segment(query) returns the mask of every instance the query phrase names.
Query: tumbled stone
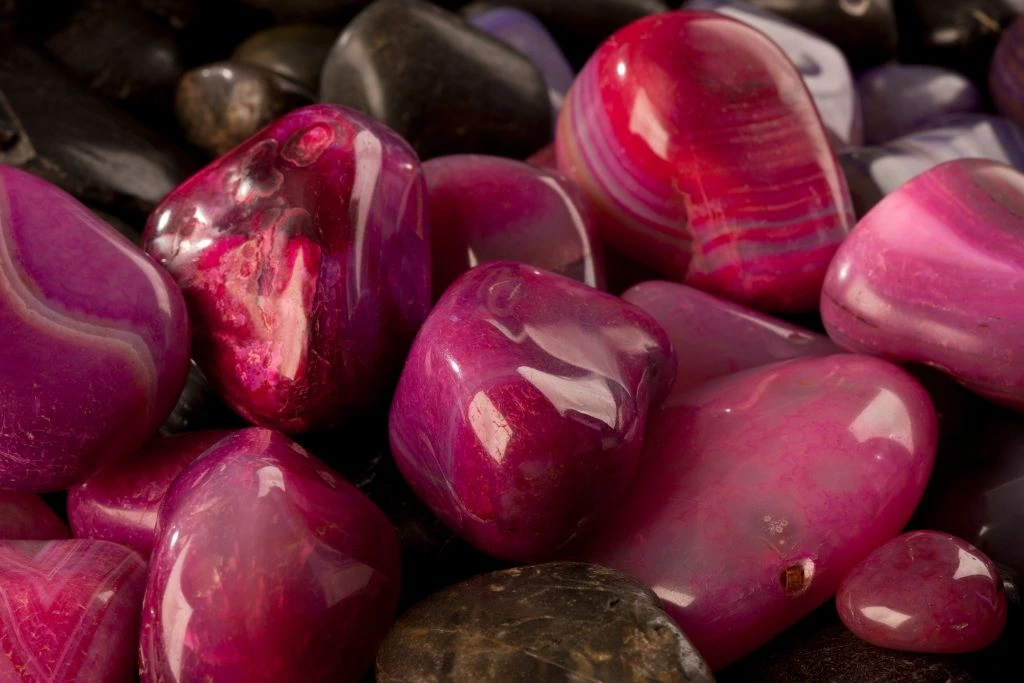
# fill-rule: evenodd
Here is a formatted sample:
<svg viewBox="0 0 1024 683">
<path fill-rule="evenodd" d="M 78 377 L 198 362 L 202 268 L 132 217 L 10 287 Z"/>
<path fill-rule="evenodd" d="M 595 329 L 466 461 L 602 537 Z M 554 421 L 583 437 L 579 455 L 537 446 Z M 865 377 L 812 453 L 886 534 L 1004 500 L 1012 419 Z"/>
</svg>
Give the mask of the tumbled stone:
<svg viewBox="0 0 1024 683">
<path fill-rule="evenodd" d="M 194 361 L 190 361 L 186 382 L 176 404 L 158 432 L 159 436 L 169 436 L 185 432 L 228 427 L 242 427 L 245 423 L 227 407 L 216 394 L 206 378 Z"/>
<path fill-rule="evenodd" d="M 507 560 L 528 561 L 548 556 L 569 540 L 586 521 L 603 513 L 627 486 L 638 464 L 648 411 L 664 396 L 675 376 L 675 360 L 663 329 L 643 311 L 614 297 L 558 275 L 510 262 L 495 262 L 474 268 L 455 282 L 436 305 L 416 340 L 405 366 L 391 408 L 390 441 L 398 467 L 419 497 L 452 529 L 480 549 Z"/>
<path fill-rule="evenodd" d="M 0 643 L 0 679 L 9 683 L 47 681 L 73 681 L 77 683 L 130 683 L 136 680 L 136 650 L 140 608 L 146 579 L 146 564 L 133 550 L 103 541 L 73 539 L 52 541 L 0 541 Z"/>
<path fill-rule="evenodd" d="M 407 346 L 430 306 L 429 238 L 424 213 L 424 183 L 414 151 L 392 131 L 356 112 L 333 105 L 312 105 L 284 116 L 174 190 L 151 215 L 144 236 L 145 249 L 169 270 L 184 291 L 194 326 L 194 356 L 212 385 L 234 411 L 253 422 L 294 432 L 329 428 L 385 396 L 397 375 Z"/>
<path fill-rule="evenodd" d="M 867 144 L 880 144 L 934 126 L 946 115 L 977 111 L 981 106 L 981 95 L 973 83 L 960 73 L 944 68 L 925 65 L 909 65 L 890 63 L 876 68 L 860 76 L 857 83 L 864 120 L 864 137 Z"/>
<path fill-rule="evenodd" d="M 524 56 L 504 43 L 467 24 L 459 16 L 421 0 L 378 0 L 349 23 L 327 56 L 321 76 L 320 96 L 323 101 L 346 105 L 362 111 L 397 131 L 424 159 L 448 154 L 476 153 L 523 158 L 550 141 L 553 115 L 542 73 Z"/>
<path fill-rule="evenodd" d="M 951 653 L 976 651 L 993 643 L 1003 630 L 1007 617 L 1007 603 L 998 571 L 986 555 L 966 542 L 946 534 L 930 531 L 914 531 L 897 537 L 877 548 L 848 573 L 841 583 L 836 596 L 837 609 L 844 624 L 859 637 L 878 646 L 918 652 Z"/>
<path fill-rule="evenodd" d="M 548 169 L 558 171 L 557 159 L 554 145 L 553 143 L 540 149 L 528 158 L 526 162 L 543 169 Z"/>
<path fill-rule="evenodd" d="M 832 44 L 770 12 L 759 10 L 743 0 L 690 0 L 682 5 L 684 9 L 714 11 L 736 19 L 764 33 L 781 48 L 800 73 L 813 99 L 825 127 L 844 145 L 859 145 L 863 143 L 863 130 L 860 104 L 850 68 L 842 52 Z"/>
<path fill-rule="evenodd" d="M 232 61 L 258 65 L 298 83 L 311 92 L 319 90 L 320 76 L 324 61 L 340 30 L 333 27 L 309 24 L 287 24 L 273 27 L 252 35 L 237 47 L 232 56 Z"/>
<path fill-rule="evenodd" d="M 213 430 L 155 439 L 130 457 L 102 469 L 69 491 L 67 506 L 70 523 L 76 537 L 111 541 L 132 548 L 145 558 L 149 557 L 154 546 L 159 506 L 174 479 L 206 450 L 231 433 L 225 430 Z"/>
<path fill-rule="evenodd" d="M 68 527 L 38 495 L 8 491 L 0 491 L 0 539 L 43 540 L 68 538 L 70 534 Z"/>
<path fill-rule="evenodd" d="M 155 433 L 172 408 L 186 378 L 189 351 L 189 324 L 183 299 L 171 279 L 141 251 L 67 194 L 42 179 L 0 164 L 0 330 L 2 334 L 0 413 L 5 429 L 0 429 L 0 489 L 38 492 L 67 488 L 104 464 L 131 453 Z"/>
<path fill-rule="evenodd" d="M 706 664 L 683 633 L 660 608 L 657 598 L 649 589 L 615 570 L 581 563 L 549 563 L 505 570 L 476 577 L 438 593 L 403 614 L 383 643 L 377 659 L 377 680 L 381 683 L 428 680 L 473 683 L 504 681 L 509 683 L 562 680 L 636 682 L 710 683 L 714 680 Z"/>
<path fill-rule="evenodd" d="M 652 587 L 713 669 L 719 669 L 752 651 L 829 599 L 846 573 L 877 546 L 895 536 L 908 521 L 920 499 L 931 472 L 936 445 L 936 417 L 927 393 L 902 369 L 868 356 L 842 354 L 828 357 L 795 359 L 731 375 L 673 394 L 651 415 L 641 467 L 613 515 L 597 525 L 565 555 L 619 569 Z"/>
<path fill-rule="evenodd" d="M 518 161 L 480 155 L 455 155 L 434 159 L 424 164 L 431 227 L 433 283 L 435 300 L 460 275 L 480 263 L 498 260 L 512 260 L 561 274 L 594 287 L 604 288 L 603 254 L 585 200 L 577 187 L 559 172 L 542 170 Z"/>
<path fill-rule="evenodd" d="M 1015 287 L 1024 285 L 1024 174 L 997 162 L 969 159 L 945 163 L 912 180 L 882 201 L 859 224 L 835 256 L 822 293 L 821 312 L 829 336 L 846 350 L 882 356 L 898 362 L 918 362 L 942 369 L 966 387 L 992 400 L 1024 410 L 1024 309 L 1016 302 Z"/>
<path fill-rule="evenodd" d="M 797 326 L 681 284 L 661 281 L 647 281 L 634 286 L 623 294 L 622 298 L 649 313 L 665 330 L 676 353 L 678 368 L 673 391 L 690 387 L 710 379 L 783 360 L 800 357 L 832 355 L 843 351 L 828 338 Z"/>
<path fill-rule="evenodd" d="M 399 589 L 399 550 L 394 530 L 382 512 L 352 486 L 284 436 L 266 429 L 250 428 L 221 440 L 175 480 L 161 506 L 157 544 L 152 555 L 143 611 L 140 647 L 142 681 L 293 681 L 297 674 L 310 683 L 358 681 L 373 660 L 374 652 L 392 620 Z"/>
<path fill-rule="evenodd" d="M 215 157 L 235 147 L 274 120 L 293 110 L 315 102 L 315 95 L 297 83 L 260 66 L 224 61 L 196 68 L 186 72 L 178 83 L 175 100 L 177 118 L 189 142 L 205 150 Z"/>
<path fill-rule="evenodd" d="M 1020 16 L 1004 33 L 993 57 L 989 73 L 989 84 L 993 100 L 999 111 L 1019 125 L 1024 127 L 1024 16 Z"/>
<path fill-rule="evenodd" d="M 679 11 L 644 18 L 619 31 L 600 48 L 574 83 L 559 120 L 556 144 L 559 165 L 588 195 L 596 209 L 601 233 L 611 246 L 663 275 L 762 310 L 801 311 L 814 309 L 828 262 L 853 223 L 853 211 L 845 183 L 816 110 L 795 67 L 769 38 L 736 20 L 713 13 Z"/>
</svg>

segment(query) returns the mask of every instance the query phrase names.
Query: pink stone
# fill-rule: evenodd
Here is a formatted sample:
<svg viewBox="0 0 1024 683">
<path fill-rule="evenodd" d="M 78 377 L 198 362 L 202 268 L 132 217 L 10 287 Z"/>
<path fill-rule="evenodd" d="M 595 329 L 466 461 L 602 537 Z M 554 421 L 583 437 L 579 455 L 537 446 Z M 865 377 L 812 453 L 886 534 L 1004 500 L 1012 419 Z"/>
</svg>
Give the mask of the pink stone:
<svg viewBox="0 0 1024 683">
<path fill-rule="evenodd" d="M 68 527 L 57 515 L 38 495 L 7 491 L 0 491 L 0 539 L 43 540 L 68 538 L 70 534 Z"/>
<path fill-rule="evenodd" d="M 130 683 L 136 680 L 137 663 L 136 652 L 139 617 L 146 577 L 146 564 L 133 550 L 105 541 L 74 539 L 50 541 L 0 541 L 0 679 L 6 683 Z"/>
<path fill-rule="evenodd" d="M 839 615 L 845 625 L 859 637 L 881 647 L 917 652 L 942 653 L 972 652 L 991 645 L 1002 632 L 1007 620 L 1007 601 L 1000 574 L 986 555 L 965 541 L 936 531 L 916 531 L 901 535 L 876 549 L 849 573 L 840 586 L 836 599 Z"/>
<path fill-rule="evenodd" d="M 622 295 L 624 299 L 649 313 L 666 331 L 676 352 L 678 367 L 674 391 L 717 377 L 791 358 L 839 354 L 842 350 L 826 337 L 682 284 L 659 281 L 647 281 L 634 286 Z"/>
<path fill-rule="evenodd" d="M 853 208 L 844 179 L 815 106 L 794 66 L 776 44 L 753 28 L 716 13 L 680 11 L 657 14 L 633 22 L 609 38 L 591 58 L 571 88 L 557 126 L 556 147 L 559 167 L 589 195 L 597 212 L 600 231 L 611 246 L 668 277 L 762 310 L 813 311 L 830 258 L 854 222 Z"/>
<path fill-rule="evenodd" d="M 539 169 L 520 161 L 483 155 L 455 155 L 432 159 L 423 165 L 429 198 L 434 296 L 438 298 L 457 277 L 477 264 L 497 260 L 512 260 L 561 274 L 594 287 L 603 288 L 605 281 L 603 258 L 588 207 L 578 188 L 558 171 Z"/>
<path fill-rule="evenodd" d="M 213 386 L 233 409 L 250 421 L 292 432 L 331 428 L 356 411 L 384 398 L 398 375 L 403 355 L 431 305 L 429 244 L 424 213 L 424 184 L 416 155 L 404 140 L 381 124 L 351 110 L 336 105 L 313 105 L 289 113 L 211 164 L 170 193 L 151 215 L 144 237 L 145 248 L 170 271 L 184 291 L 195 328 L 195 356 Z"/>
<path fill-rule="evenodd" d="M 899 533 L 917 506 L 931 472 L 936 442 L 936 414 L 924 389 L 904 370 L 873 357 L 844 354 L 791 360 L 731 375 L 671 395 L 651 418 L 642 464 L 628 493 L 611 516 L 567 555 L 619 569 L 652 587 L 669 612 L 713 668 L 719 669 L 752 651 L 829 599 L 849 570 L 875 548 Z"/>
<path fill-rule="evenodd" d="M 1024 408 L 1024 305 L 1018 293 L 1024 290 L 1024 174 L 1000 163 L 974 159 L 946 162 L 921 175 L 889 195 L 861 220 L 832 262 L 822 294 L 821 312 L 829 337 L 848 350 L 882 356 L 897 362 L 916 362 L 942 369 L 970 390 L 1019 410 Z"/>
<path fill-rule="evenodd" d="M 197 457 L 231 432 L 227 430 L 211 430 L 155 439 L 132 456 L 101 470 L 85 481 L 71 489 L 68 494 L 68 514 L 75 536 L 112 541 L 133 548 L 145 558 L 149 557 L 154 546 L 159 506 L 168 488 L 176 477 Z"/>
<path fill-rule="evenodd" d="M 399 550 L 396 532 L 382 512 L 357 490 L 280 433 L 252 427 L 222 439 L 175 480 L 161 505 L 157 544 L 153 552 L 144 604 L 140 649 L 142 682 L 216 681 L 220 683 L 297 680 L 306 683 L 358 681 L 366 671 L 394 615 L 400 583 Z"/>
<path fill-rule="evenodd" d="M 675 359 L 664 331 L 643 311 L 614 297 L 555 274 L 508 262 L 495 262 L 472 269 L 451 286 L 432 311 L 410 353 L 393 402 L 390 419 L 391 448 L 399 468 L 418 496 L 454 531 L 485 552 L 505 559 L 528 561 L 548 556 L 568 541 L 592 517 L 606 511 L 627 486 L 638 465 L 648 412 L 665 395 L 675 375 Z"/>
<path fill-rule="evenodd" d="M 103 465 L 135 451 L 155 433 L 174 406 L 186 379 L 189 359 L 189 325 L 184 300 L 171 278 L 139 249 L 66 193 L 42 179 L 0 164 L 0 394 L 0 489 L 39 492 L 58 490 L 78 482 Z"/>
</svg>

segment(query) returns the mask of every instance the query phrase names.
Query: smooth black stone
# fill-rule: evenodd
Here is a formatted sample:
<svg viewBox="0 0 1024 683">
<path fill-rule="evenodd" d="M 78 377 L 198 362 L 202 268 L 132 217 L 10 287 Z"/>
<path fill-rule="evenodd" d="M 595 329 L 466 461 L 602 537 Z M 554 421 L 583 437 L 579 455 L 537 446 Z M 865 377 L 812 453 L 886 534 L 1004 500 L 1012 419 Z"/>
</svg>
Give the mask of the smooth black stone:
<svg viewBox="0 0 1024 683">
<path fill-rule="evenodd" d="M 838 151 L 837 157 L 847 183 L 855 209 L 856 216 L 859 220 L 884 197 L 884 193 L 870 172 L 870 166 L 873 161 L 881 157 L 889 155 L 885 151 L 868 147 L 862 148 L 848 148 Z"/>
<path fill-rule="evenodd" d="M 324 62 L 331 47 L 340 33 L 340 28 L 308 24 L 290 24 L 279 26 L 259 32 L 248 38 L 236 48 L 231 60 L 261 66 L 292 80 L 315 92 L 319 89 L 320 76 Z"/>
<path fill-rule="evenodd" d="M 909 64 L 934 64 L 960 71 L 973 78 L 978 87 L 984 89 L 990 61 L 1002 32 L 1024 8 L 1024 2 L 1017 0 L 900 0 L 895 6 L 899 24 L 900 42 L 899 50 L 900 60 Z"/>
<path fill-rule="evenodd" d="M 410 609 L 399 619 L 379 650 L 376 670 L 379 683 L 418 681 L 532 683 L 540 681 L 665 681 L 702 683 L 714 680 L 700 654 L 661 608 L 655 593 L 619 572 L 599 566 L 580 563 L 551 563 L 510 569 L 479 576 L 449 588 Z"/>
<path fill-rule="evenodd" d="M 139 244 L 141 240 L 141 229 L 130 224 L 118 217 L 98 209 L 91 210 L 102 220 L 110 225 L 118 232 L 134 244 Z"/>
<path fill-rule="evenodd" d="M 820 35 L 834 44 L 845 53 L 852 68 L 857 71 L 888 61 L 896 57 L 898 42 L 897 24 L 891 0 L 747 0 L 753 5 L 780 15 Z"/>
<path fill-rule="evenodd" d="M 59 185 L 85 203 L 129 219 L 147 214 L 163 196 L 197 169 L 197 162 L 170 141 L 148 129 L 103 97 L 84 88 L 53 65 L 37 52 L 19 41 L 0 41 L 0 149 L 0 162 L 20 167 Z"/>
<path fill-rule="evenodd" d="M 233 413 L 218 397 L 197 365 L 191 361 L 185 386 L 174 408 L 159 430 L 159 435 L 168 436 L 188 432 L 211 429 L 240 428 L 245 425 L 244 421 Z"/>
<path fill-rule="evenodd" d="M 349 23 L 328 54 L 321 76 L 320 99 L 358 109 L 388 125 L 409 141 L 423 159 L 462 152 L 525 158 L 551 140 L 551 109 L 546 85 L 539 70 L 530 61 L 511 48 L 467 24 L 460 17 L 421 0 L 378 0 Z"/>
<path fill-rule="evenodd" d="M 299 107 L 314 103 L 315 96 L 299 84 L 260 66 L 229 62 L 221 62 L 190 70 L 180 79 L 175 100 L 175 109 L 179 122 L 189 142 L 215 156 L 222 154 L 245 140 L 275 119 Z"/>
<path fill-rule="evenodd" d="M 87 3 L 69 17 L 68 21 L 45 41 L 45 46 L 52 58 L 89 87 L 110 97 L 137 106 L 165 106 L 170 103 L 176 83 L 185 69 L 177 34 L 171 26 L 156 15 L 137 7 L 112 5 L 100 3 Z"/>
<path fill-rule="evenodd" d="M 534 15 L 545 23 L 569 60 L 578 71 L 601 43 L 619 29 L 633 21 L 648 15 L 669 10 L 670 4 L 662 0 L 487 0 L 469 5 L 462 10 L 465 15 L 501 6 L 517 7 Z M 671 3 L 672 8 L 678 7 L 679 2 Z"/>
</svg>

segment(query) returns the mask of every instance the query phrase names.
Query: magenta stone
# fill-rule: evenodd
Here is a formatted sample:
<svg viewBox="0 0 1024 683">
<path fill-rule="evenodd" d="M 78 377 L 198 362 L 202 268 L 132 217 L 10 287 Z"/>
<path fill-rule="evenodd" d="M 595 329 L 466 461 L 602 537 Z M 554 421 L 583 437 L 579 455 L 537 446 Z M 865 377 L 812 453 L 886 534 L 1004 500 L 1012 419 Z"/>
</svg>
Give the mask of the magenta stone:
<svg viewBox="0 0 1024 683">
<path fill-rule="evenodd" d="M 136 652 L 139 617 L 146 578 L 146 564 L 133 550 L 105 541 L 75 539 L 51 541 L 0 541 L 0 681 L 7 683 L 131 683 L 137 680 L 137 661 Z"/>
<path fill-rule="evenodd" d="M 638 465 L 648 411 L 665 395 L 675 375 L 675 359 L 664 331 L 643 311 L 617 298 L 551 273 L 507 261 L 477 267 L 456 281 L 437 304 L 413 345 L 392 404 L 390 427 L 392 451 L 400 470 L 420 498 L 454 531 L 485 552 L 508 560 L 527 561 L 547 557 L 568 541 L 588 519 L 605 511 L 626 488 Z"/>
<path fill-rule="evenodd" d="M 844 355 L 790 360 L 720 378 L 688 391 L 674 392 L 651 417 L 642 464 L 626 497 L 617 505 L 616 513 L 567 554 L 618 569 L 653 587 L 669 613 L 716 670 L 752 651 L 829 599 L 850 569 L 876 547 L 898 534 L 914 512 L 931 472 L 936 444 L 936 415 L 926 392 L 907 372 L 884 361 L 866 356 Z"/>
<path fill-rule="evenodd" d="M 422 166 L 428 189 L 432 248 L 434 297 L 438 298 L 458 276 L 480 263 L 498 260 L 513 260 L 561 274 L 594 287 L 604 288 L 604 264 L 588 208 L 578 188 L 557 171 L 548 171 L 511 159 L 478 155 L 456 155 L 432 159 Z"/>
<path fill-rule="evenodd" d="M 112 541 L 132 548 L 148 559 L 154 546 L 159 506 L 168 488 L 176 477 L 197 457 L 231 432 L 227 430 L 211 430 L 156 439 L 150 442 L 134 455 L 101 470 L 69 491 L 67 504 L 69 517 L 75 536 Z"/>
<path fill-rule="evenodd" d="M 195 354 L 205 374 L 229 405 L 250 421 L 294 432 L 334 427 L 354 411 L 384 398 L 399 370 L 403 354 L 430 307 L 429 243 L 424 216 L 424 184 L 415 152 L 389 128 L 353 111 L 336 105 L 312 105 L 286 115 L 210 165 L 171 192 L 151 215 L 144 238 L 147 250 L 169 269 L 184 291 L 195 326 Z"/>
<path fill-rule="evenodd" d="M 6 491 L 0 491 L 0 540 L 43 540 L 68 538 L 70 534 L 68 527 L 40 497 L 34 494 Z"/>
<path fill-rule="evenodd" d="M 400 583 L 399 550 L 396 532 L 382 512 L 360 492 L 284 436 L 266 429 L 250 428 L 219 441 L 175 480 L 161 505 L 158 542 L 152 555 L 144 605 L 140 651 L 143 682 L 216 681 L 220 683 L 248 683 L 254 681 L 301 681 L 305 683 L 357 681 L 366 672 L 393 617 Z"/>
<path fill-rule="evenodd" d="M 1002 36 L 992 59 L 989 75 L 989 85 L 992 93 L 992 97 L 997 109 L 1020 126 L 1024 127 L 1024 15 L 1014 21 L 1005 31 Z"/>
<path fill-rule="evenodd" d="M 624 299 L 649 313 L 665 330 L 676 352 L 678 368 L 673 392 L 721 376 L 791 358 L 837 354 L 843 351 L 826 337 L 682 284 L 659 281 L 647 281 L 634 286 L 622 295 Z"/>
<path fill-rule="evenodd" d="M 67 488 L 100 467 L 136 450 L 155 433 L 174 406 L 186 379 L 189 355 L 189 322 L 181 295 L 170 278 L 140 250 L 69 195 L 42 179 L 0 164 L 0 368 L 0 489 L 39 492 Z"/>
<path fill-rule="evenodd" d="M 1000 574 L 988 557 L 967 542 L 949 535 L 933 531 L 917 531 L 901 535 L 876 549 L 846 576 L 835 598 L 839 614 L 845 625 L 859 637 L 877 646 L 917 652 L 952 653 L 972 652 L 992 644 L 1002 632 L 1007 620 L 1007 601 Z"/>
<path fill-rule="evenodd" d="M 882 356 L 898 362 L 915 362 L 930 365 L 946 372 L 968 388 L 991 399 L 1017 409 L 1024 409 L 1024 304 L 1017 293 L 1024 289 L 1024 174 L 997 162 L 971 159 L 948 162 L 929 170 L 887 197 L 862 219 L 833 260 L 822 294 L 821 311 L 829 337 L 848 350 Z"/>
<path fill-rule="evenodd" d="M 609 38 L 588 62 L 570 91 L 557 126 L 556 145 L 559 166 L 578 183 L 594 204 L 602 236 L 616 249 L 671 278 L 762 310 L 797 311 L 814 310 L 830 258 L 854 222 L 853 208 L 844 179 L 816 109 L 795 67 L 771 40 L 753 28 L 716 13 L 680 11 L 657 14 L 634 22 Z"/>
</svg>

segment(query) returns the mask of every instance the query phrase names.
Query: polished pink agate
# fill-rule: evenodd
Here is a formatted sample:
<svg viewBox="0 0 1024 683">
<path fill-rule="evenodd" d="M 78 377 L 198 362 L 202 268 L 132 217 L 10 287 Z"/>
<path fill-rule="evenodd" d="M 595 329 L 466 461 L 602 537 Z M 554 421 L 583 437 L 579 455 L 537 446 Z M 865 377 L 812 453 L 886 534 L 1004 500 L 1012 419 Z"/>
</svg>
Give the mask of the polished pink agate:
<svg viewBox="0 0 1024 683">
<path fill-rule="evenodd" d="M 8 491 L 0 491 L 0 540 L 43 540 L 68 538 L 70 534 L 68 527 L 40 497 L 34 494 Z"/>
<path fill-rule="evenodd" d="M 674 392 L 682 387 L 691 387 L 704 381 L 743 370 L 792 358 L 839 354 L 842 350 L 826 337 L 781 320 L 682 284 L 662 281 L 647 281 L 634 286 L 623 294 L 622 298 L 646 311 L 664 328 L 676 352 L 678 367 Z"/>
<path fill-rule="evenodd" d="M 189 359 L 189 323 L 183 298 L 171 279 L 139 249 L 69 195 L 44 180 L 0 164 L 0 440 L 0 490 L 42 492 L 67 488 L 103 465 L 133 452 L 155 433 L 174 406 L 185 382 Z"/>
<path fill-rule="evenodd" d="M 248 683 L 252 681 L 301 681 L 305 683 L 358 681 L 367 669 L 394 615 L 400 583 L 399 550 L 396 532 L 382 512 L 356 489 L 279 432 L 252 427 L 222 439 L 175 480 L 161 505 L 157 544 L 152 555 L 144 604 L 140 648 L 143 682 L 217 681 L 221 683 Z"/>
<path fill-rule="evenodd" d="M 159 507 L 167 490 L 177 476 L 201 454 L 231 432 L 226 430 L 210 430 L 154 439 L 133 456 L 104 468 L 69 490 L 67 502 L 68 517 L 75 537 L 108 540 L 133 548 L 145 558 L 149 557 L 154 545 Z"/>
<path fill-rule="evenodd" d="M 566 554 L 615 568 L 653 587 L 668 612 L 716 670 L 751 652 L 829 599 L 849 570 L 875 548 L 900 533 L 921 498 L 932 467 L 936 445 L 936 415 L 926 391 L 904 370 L 873 357 L 842 354 L 826 357 L 789 360 L 709 381 L 691 390 L 673 393 L 651 417 L 642 465 L 615 513 Z"/>
<path fill-rule="evenodd" d="M 47 541 L 0 541 L 0 681 L 7 683 L 131 683 L 137 680 L 137 642 L 139 618 L 146 578 L 146 563 L 131 549 L 109 542 L 85 539 Z"/>
<path fill-rule="evenodd" d="M 680 11 L 651 15 L 618 31 L 592 56 L 570 91 L 558 123 L 556 146 L 559 167 L 589 195 L 598 213 L 600 230 L 610 245 L 668 277 L 762 310 L 793 311 L 814 310 L 827 265 L 855 219 L 846 185 L 816 108 L 797 70 L 773 41 L 751 27 L 716 13 Z"/>
<path fill-rule="evenodd" d="M 821 312 L 829 337 L 848 350 L 882 356 L 898 362 L 914 362 L 930 365 L 946 372 L 968 388 L 995 401 L 1024 410 L 1024 304 L 1017 293 L 1024 290 L 1024 174 L 997 162 L 971 159 L 946 162 L 913 179 L 882 200 L 857 226 L 835 256 L 822 292 Z"/>
<path fill-rule="evenodd" d="M 512 260 L 561 274 L 594 287 L 603 288 L 605 279 L 603 258 L 588 207 L 578 188 L 558 171 L 541 169 L 515 160 L 483 155 L 455 155 L 436 158 L 424 163 L 423 170 L 427 185 L 431 231 L 434 297 L 438 298 L 457 277 L 478 264 L 498 260 Z"/>
<path fill-rule="evenodd" d="M 966 541 L 936 531 L 914 531 L 895 538 L 875 550 L 847 575 L 840 586 L 836 598 L 839 615 L 845 625 L 859 637 L 877 646 L 916 652 L 947 653 L 973 652 L 992 644 L 1002 632 L 1007 620 L 1007 601 L 999 572 L 987 556 Z"/>
<path fill-rule="evenodd" d="M 429 243 L 424 216 L 424 185 L 418 159 L 407 143 L 386 127 L 354 111 L 336 105 L 314 105 L 290 112 L 174 189 L 152 213 L 143 239 L 147 250 L 170 271 L 184 291 L 195 327 L 195 356 L 211 383 L 233 409 L 253 422 L 294 432 L 334 427 L 354 411 L 384 398 L 398 372 L 405 349 L 430 307 Z"/>
<path fill-rule="evenodd" d="M 649 315 L 622 300 L 563 277 L 520 264 L 497 262 L 476 267 L 456 281 L 438 302 L 413 345 L 394 398 L 390 418 L 390 441 L 398 467 L 417 495 L 455 532 L 486 553 L 509 560 L 529 561 L 548 556 L 572 538 L 587 520 L 604 512 L 627 487 L 638 465 L 648 412 L 665 395 L 675 376 L 675 360 L 666 334 Z"/>
</svg>

